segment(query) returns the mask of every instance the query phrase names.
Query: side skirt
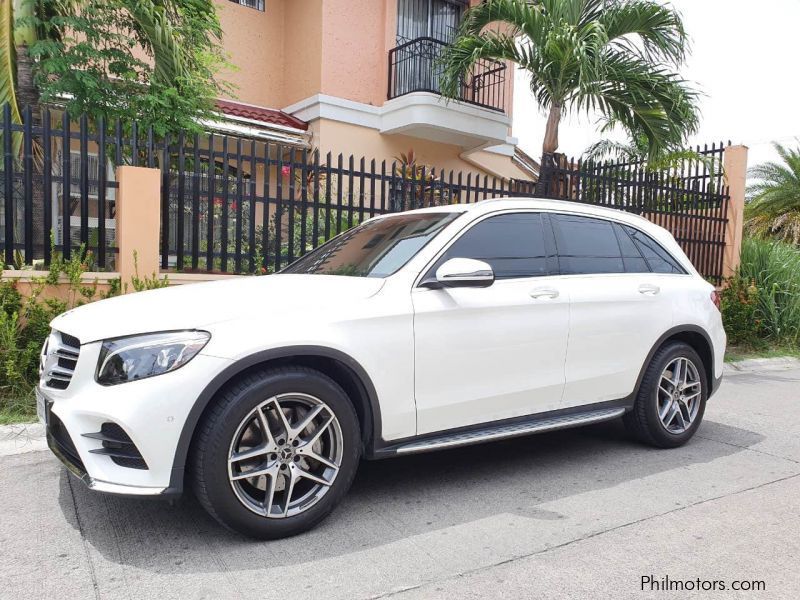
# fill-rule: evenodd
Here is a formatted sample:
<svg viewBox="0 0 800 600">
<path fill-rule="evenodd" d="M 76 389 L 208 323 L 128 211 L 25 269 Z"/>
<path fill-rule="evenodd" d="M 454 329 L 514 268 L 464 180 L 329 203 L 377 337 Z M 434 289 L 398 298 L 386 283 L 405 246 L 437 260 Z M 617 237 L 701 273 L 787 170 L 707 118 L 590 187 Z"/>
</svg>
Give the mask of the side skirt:
<svg viewBox="0 0 800 600">
<path fill-rule="evenodd" d="M 580 410 L 570 409 L 563 411 L 554 411 L 546 413 L 435 433 L 395 442 L 377 450 L 371 458 L 382 458 L 463 446 L 558 430 L 612 420 L 621 416 L 631 407 L 631 401 L 617 401 L 586 407 L 580 407 Z"/>
</svg>

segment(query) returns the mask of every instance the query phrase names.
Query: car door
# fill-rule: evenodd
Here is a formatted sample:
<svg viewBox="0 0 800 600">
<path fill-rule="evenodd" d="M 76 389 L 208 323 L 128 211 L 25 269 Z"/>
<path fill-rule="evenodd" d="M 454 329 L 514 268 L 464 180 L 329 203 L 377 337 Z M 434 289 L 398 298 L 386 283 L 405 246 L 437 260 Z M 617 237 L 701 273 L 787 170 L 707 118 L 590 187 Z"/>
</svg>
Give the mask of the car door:
<svg viewBox="0 0 800 600">
<path fill-rule="evenodd" d="M 624 226 L 611 220 L 568 214 L 551 215 L 555 237 L 562 288 L 570 297 L 570 329 L 565 368 L 565 384 L 562 407 L 566 408 L 624 398 L 631 393 L 647 355 L 660 336 L 671 327 L 673 319 L 672 299 L 677 289 L 674 281 L 665 280 L 661 274 L 655 273 Z"/>
<path fill-rule="evenodd" d="M 553 236 L 540 213 L 515 212 L 490 215 L 473 224 L 456 239 L 426 271 L 427 277 L 449 258 L 471 258 L 489 262 L 495 274 L 495 282 L 489 287 L 428 289 L 417 286 L 411 290 L 414 310 L 415 390 L 418 435 L 427 433 L 557 409 L 562 395 L 569 314 L 568 297 L 550 274 L 555 268 Z"/>
</svg>

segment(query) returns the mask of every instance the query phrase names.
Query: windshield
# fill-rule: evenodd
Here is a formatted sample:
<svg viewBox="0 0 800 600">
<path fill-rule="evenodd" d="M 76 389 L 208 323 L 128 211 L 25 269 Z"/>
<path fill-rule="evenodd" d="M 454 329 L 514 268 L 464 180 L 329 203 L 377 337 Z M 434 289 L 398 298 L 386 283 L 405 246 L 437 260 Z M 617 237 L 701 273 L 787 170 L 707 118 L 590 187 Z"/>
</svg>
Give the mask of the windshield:
<svg viewBox="0 0 800 600">
<path fill-rule="evenodd" d="M 320 274 L 365 277 L 387 277 L 400 269 L 448 224 L 462 213 L 453 212 L 426 212 L 411 214 L 403 214 L 370 221 L 343 233 L 299 259 L 281 272 L 292 274 Z"/>
</svg>

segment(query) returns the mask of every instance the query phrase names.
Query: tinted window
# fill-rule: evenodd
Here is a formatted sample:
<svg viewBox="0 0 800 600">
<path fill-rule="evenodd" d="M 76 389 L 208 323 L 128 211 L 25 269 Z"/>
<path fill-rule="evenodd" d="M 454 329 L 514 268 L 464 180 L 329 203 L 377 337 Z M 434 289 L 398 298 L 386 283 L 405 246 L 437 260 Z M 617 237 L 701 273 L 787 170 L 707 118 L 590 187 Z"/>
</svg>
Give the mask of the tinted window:
<svg viewBox="0 0 800 600">
<path fill-rule="evenodd" d="M 663 247 L 650 237 L 642 232 L 631 227 L 625 226 L 625 229 L 633 240 L 636 246 L 648 263 L 651 270 L 656 273 L 671 273 L 684 274 L 685 270 L 677 262 Z"/>
<path fill-rule="evenodd" d="M 339 275 L 365 277 L 385 277 L 394 273 L 407 263 L 410 259 L 460 213 L 451 212 L 441 213 L 428 212 L 393 216 L 370 221 L 341 234 L 322 246 L 304 256 L 282 271 L 283 273 Z"/>
<path fill-rule="evenodd" d="M 614 223 L 613 227 L 619 243 L 625 270 L 628 273 L 649 273 L 650 269 L 648 264 L 642 256 L 631 238 L 625 231 L 621 225 Z"/>
<path fill-rule="evenodd" d="M 565 274 L 621 273 L 625 271 L 620 245 L 611 222 L 585 217 L 569 215 L 553 215 L 552 220 L 555 235 L 560 271 Z"/>
<path fill-rule="evenodd" d="M 470 258 L 484 261 L 491 265 L 497 279 L 503 279 L 540 276 L 548 274 L 544 235 L 541 215 L 534 213 L 517 213 L 500 215 L 488 218 L 478 223 L 457 239 L 433 267 L 433 272 L 449 258 Z"/>
</svg>

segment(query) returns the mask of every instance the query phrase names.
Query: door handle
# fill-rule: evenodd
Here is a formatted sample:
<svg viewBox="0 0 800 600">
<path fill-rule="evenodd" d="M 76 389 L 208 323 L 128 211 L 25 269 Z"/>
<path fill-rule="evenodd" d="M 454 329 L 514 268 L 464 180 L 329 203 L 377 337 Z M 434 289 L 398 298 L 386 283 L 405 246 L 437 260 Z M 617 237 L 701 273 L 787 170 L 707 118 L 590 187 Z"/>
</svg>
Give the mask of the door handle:
<svg viewBox="0 0 800 600">
<path fill-rule="evenodd" d="M 643 284 L 639 286 L 638 290 L 640 294 L 653 296 L 658 294 L 660 291 L 660 287 L 656 285 L 652 284 Z"/>
<path fill-rule="evenodd" d="M 559 291 L 555 289 L 551 288 L 536 288 L 531 290 L 529 294 L 531 298 L 536 299 L 545 298 L 556 299 L 559 295 Z"/>
</svg>

